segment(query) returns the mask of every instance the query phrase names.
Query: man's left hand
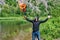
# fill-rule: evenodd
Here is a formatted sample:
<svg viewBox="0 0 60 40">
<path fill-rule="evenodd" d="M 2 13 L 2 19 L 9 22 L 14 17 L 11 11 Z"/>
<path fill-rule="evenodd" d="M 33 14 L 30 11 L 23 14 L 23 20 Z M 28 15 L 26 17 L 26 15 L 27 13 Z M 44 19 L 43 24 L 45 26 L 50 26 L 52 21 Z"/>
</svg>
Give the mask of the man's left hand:
<svg viewBox="0 0 60 40">
<path fill-rule="evenodd" d="M 48 16 L 49 20 L 51 17 L 49 14 Z"/>
</svg>

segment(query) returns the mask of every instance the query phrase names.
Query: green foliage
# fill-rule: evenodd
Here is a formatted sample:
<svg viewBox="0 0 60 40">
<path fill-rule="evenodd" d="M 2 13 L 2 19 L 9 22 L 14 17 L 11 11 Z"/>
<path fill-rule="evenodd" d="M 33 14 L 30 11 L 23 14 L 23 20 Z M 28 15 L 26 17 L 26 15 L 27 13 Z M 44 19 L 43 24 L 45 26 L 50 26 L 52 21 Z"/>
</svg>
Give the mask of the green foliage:
<svg viewBox="0 0 60 40">
<path fill-rule="evenodd" d="M 5 3 L 11 6 L 17 6 L 16 0 L 5 0 Z"/>
<path fill-rule="evenodd" d="M 47 37 L 50 37 L 50 39 L 56 38 L 60 37 L 60 31 L 59 33 L 60 28 L 59 24 L 60 24 L 59 22 L 60 22 L 60 21 L 59 21 L 60 19 L 58 19 L 60 18 L 60 17 L 59 18 L 57 18 L 55 19 L 56 18 L 51 19 L 47 22 L 43 24 L 41 24 L 40 31 L 41 31 L 41 35 L 42 37 L 47 40 L 46 38 Z M 42 36 L 47 36 L 45 37 Z"/>
<path fill-rule="evenodd" d="M 52 18 L 50 19 L 45 23 L 41 24 L 40 28 L 41 36 L 43 39 L 48 40 L 53 40 L 55 38 L 59 38 L 60 36 L 60 4 L 57 0 L 56 3 L 54 1 L 50 0 L 49 1 L 48 3 L 49 7 L 49 11 L 51 14 Z M 22 11 L 21 13 L 19 7 L 16 1 L 17 0 L 6 0 L 6 2 L 5 0 L 6 4 L 2 6 L 2 13 L 1 11 L 0 17 L 18 17 L 23 15 Z M 40 5 L 39 3 L 39 8 L 41 11 L 42 12 L 37 15 L 41 16 L 45 16 L 44 17 L 48 14 L 45 12 L 45 6 L 41 3 Z M 27 13 L 26 11 L 27 16 L 32 16 L 32 17 L 36 16 L 37 13 L 36 12 L 31 10 L 31 9 L 27 7 Z M 16 24 L 17 25 L 23 24 L 22 25 L 27 23 L 28 24 L 26 21 L 22 21 L 25 19 L 19 18 L 23 20 L 18 21 L 20 20 L 18 20 L 16 21 L 18 22 L 14 21 Z M 9 35 L 15 34 L 14 33 L 14 32 L 10 34 Z M 9 23 L 5 23 L 3 24 L 7 24 Z M 42 19 L 44 19 L 43 17 Z M 34 1 L 35 0 L 33 0 L 33 1 Z M 12 24 L 12 23 L 11 22 L 11 24 Z M 11 28 L 12 28 L 12 27 L 11 26 Z M 26 28 L 26 30 L 27 30 L 27 29 Z"/>
<path fill-rule="evenodd" d="M 20 16 L 20 11 L 17 5 L 17 7 L 10 6 L 7 4 L 5 4 L 2 9 L 1 16 L 2 17 L 8 17 L 12 16 L 10 17 L 16 16 Z"/>
</svg>

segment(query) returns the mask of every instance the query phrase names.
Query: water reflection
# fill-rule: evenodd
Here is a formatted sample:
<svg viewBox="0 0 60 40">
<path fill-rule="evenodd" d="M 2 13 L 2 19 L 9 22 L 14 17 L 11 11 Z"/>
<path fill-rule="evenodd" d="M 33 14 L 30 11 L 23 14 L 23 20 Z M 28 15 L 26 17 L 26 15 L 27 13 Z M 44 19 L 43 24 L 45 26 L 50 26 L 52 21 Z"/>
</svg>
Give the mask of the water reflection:
<svg viewBox="0 0 60 40">
<path fill-rule="evenodd" d="M 12 21 L 14 22 L 11 21 L 9 22 L 4 21 L 0 23 L 0 28 L 1 36 L 0 40 L 2 37 L 2 40 L 7 40 L 11 39 L 12 40 L 11 38 L 12 38 L 20 33 L 24 34 L 27 32 L 28 34 L 28 32 L 31 27 L 32 26 L 28 23 L 29 24 L 25 24 L 21 25 L 19 22 L 15 21 L 17 22 Z M 29 27 L 29 25 L 30 25 L 30 26 Z M 22 34 L 20 34 L 20 35 L 21 35 Z"/>
</svg>

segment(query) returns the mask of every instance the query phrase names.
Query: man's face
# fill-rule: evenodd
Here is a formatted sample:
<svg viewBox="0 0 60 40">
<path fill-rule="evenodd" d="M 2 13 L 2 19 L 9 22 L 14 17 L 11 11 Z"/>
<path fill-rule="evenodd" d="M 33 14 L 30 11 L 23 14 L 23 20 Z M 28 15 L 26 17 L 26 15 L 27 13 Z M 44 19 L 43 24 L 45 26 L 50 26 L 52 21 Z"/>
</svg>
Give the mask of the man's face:
<svg viewBox="0 0 60 40">
<path fill-rule="evenodd" d="M 35 16 L 35 21 L 38 21 L 40 19 L 36 17 Z"/>
</svg>

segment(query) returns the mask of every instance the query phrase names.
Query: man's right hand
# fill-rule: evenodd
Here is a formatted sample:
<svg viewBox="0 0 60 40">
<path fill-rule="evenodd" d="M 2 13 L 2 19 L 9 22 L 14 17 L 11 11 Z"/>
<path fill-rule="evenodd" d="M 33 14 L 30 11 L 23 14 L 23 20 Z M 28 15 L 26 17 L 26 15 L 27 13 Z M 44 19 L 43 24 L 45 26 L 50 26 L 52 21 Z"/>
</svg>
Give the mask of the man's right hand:
<svg viewBox="0 0 60 40">
<path fill-rule="evenodd" d="M 24 16 L 25 20 L 27 17 L 28 16 Z"/>
</svg>

